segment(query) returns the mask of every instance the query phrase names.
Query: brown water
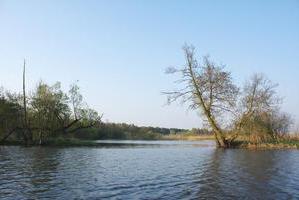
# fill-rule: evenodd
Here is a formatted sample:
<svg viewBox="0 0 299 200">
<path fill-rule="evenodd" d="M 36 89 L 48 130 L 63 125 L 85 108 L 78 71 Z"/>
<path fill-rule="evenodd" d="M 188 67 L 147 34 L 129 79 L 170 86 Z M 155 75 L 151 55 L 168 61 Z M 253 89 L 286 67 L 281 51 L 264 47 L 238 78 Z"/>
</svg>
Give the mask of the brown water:
<svg viewBox="0 0 299 200">
<path fill-rule="evenodd" d="M 233 149 L 227 150 L 216 149 L 212 141 L 190 142 L 166 141 L 147 142 L 143 141 L 98 141 L 105 144 L 103 148 L 92 148 L 88 147 L 72 148 L 40 147 L 16 147 L 12 146 L 0 147 L 0 199 L 129 199 L 299 199 L 299 150 L 268 150 L 260 151 Z"/>
</svg>

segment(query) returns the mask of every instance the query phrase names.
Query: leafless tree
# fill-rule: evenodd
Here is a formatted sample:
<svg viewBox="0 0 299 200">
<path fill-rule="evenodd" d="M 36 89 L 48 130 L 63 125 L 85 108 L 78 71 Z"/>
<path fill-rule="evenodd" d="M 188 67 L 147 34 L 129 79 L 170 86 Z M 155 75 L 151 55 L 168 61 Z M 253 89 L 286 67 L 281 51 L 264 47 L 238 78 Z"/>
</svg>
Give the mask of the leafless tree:
<svg viewBox="0 0 299 200">
<path fill-rule="evenodd" d="M 183 50 L 185 55 L 186 63 L 181 69 L 173 68 L 168 68 L 166 73 L 180 73 L 181 77 L 176 82 L 184 86 L 180 89 L 164 93 L 168 96 L 168 103 L 170 103 L 180 99 L 184 103 L 188 103 L 191 109 L 199 109 L 213 130 L 215 138 L 219 147 L 229 147 L 235 138 L 227 135 L 226 132 L 219 121 L 219 117 L 224 113 L 234 113 L 233 111 L 238 97 L 239 89 L 233 84 L 231 75 L 229 72 L 225 71 L 223 66 L 220 66 L 211 61 L 207 56 L 203 58 L 203 60 L 200 64 L 195 57 L 195 48 L 192 46 L 184 45 Z"/>
<path fill-rule="evenodd" d="M 249 116 L 255 113 L 262 112 L 268 112 L 272 110 L 278 106 L 282 99 L 278 97 L 275 90 L 278 85 L 273 83 L 264 76 L 265 75 L 259 74 L 254 74 L 251 78 L 245 85 L 243 91 L 242 103 L 245 110 L 243 111 L 245 115 Z"/>
<path fill-rule="evenodd" d="M 32 136 L 31 131 L 29 127 L 28 120 L 27 102 L 26 89 L 26 61 L 24 58 L 23 69 L 23 104 L 24 114 L 23 131 L 23 137 L 26 144 L 27 144 L 32 141 Z"/>
<path fill-rule="evenodd" d="M 271 136 L 271 138 L 275 138 L 279 135 L 281 135 L 287 132 L 292 122 L 291 117 L 286 113 L 280 113 L 280 106 L 282 99 L 278 96 L 276 92 L 276 87 L 279 85 L 273 83 L 262 74 L 254 74 L 249 81 L 245 84 L 241 98 L 241 104 L 240 108 L 239 116 L 236 120 L 236 133 L 244 132 L 248 135 L 258 134 L 261 137 Z"/>
</svg>

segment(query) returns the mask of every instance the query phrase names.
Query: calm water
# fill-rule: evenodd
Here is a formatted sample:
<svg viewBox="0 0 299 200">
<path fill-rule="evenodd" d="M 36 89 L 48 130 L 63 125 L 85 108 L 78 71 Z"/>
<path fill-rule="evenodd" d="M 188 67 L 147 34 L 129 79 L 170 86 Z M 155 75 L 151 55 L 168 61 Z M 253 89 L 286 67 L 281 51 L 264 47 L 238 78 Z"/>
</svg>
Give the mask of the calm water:
<svg viewBox="0 0 299 200">
<path fill-rule="evenodd" d="M 105 141 L 104 148 L 88 148 L 82 147 L 76 148 L 32 147 L 0 147 L 0 199 L 7 199 L 126 199 L 235 199 L 299 199 L 299 150 L 258 151 L 233 149 L 229 150 L 222 150 L 216 149 L 211 141 L 194 142 L 162 141 L 151 142 L 139 141 Z"/>
</svg>

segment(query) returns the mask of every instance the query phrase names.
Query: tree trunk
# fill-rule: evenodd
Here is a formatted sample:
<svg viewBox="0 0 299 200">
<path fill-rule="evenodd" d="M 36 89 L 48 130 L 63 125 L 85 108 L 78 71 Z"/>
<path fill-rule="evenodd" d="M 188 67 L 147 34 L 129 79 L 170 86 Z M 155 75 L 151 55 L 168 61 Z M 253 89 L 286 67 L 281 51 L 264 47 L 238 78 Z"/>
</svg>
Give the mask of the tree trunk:
<svg viewBox="0 0 299 200">
<path fill-rule="evenodd" d="M 39 145 L 42 145 L 42 131 L 40 129 L 39 136 Z"/>
<path fill-rule="evenodd" d="M 23 136 L 25 144 L 29 145 L 27 144 L 32 141 L 32 136 L 31 131 L 30 131 L 28 126 L 27 111 L 26 95 L 26 91 L 25 78 L 26 62 L 24 58 L 23 73 L 23 100 L 24 114 L 23 131 Z"/>
<path fill-rule="evenodd" d="M 0 143 L 2 143 L 13 133 L 16 129 L 17 128 L 13 129 L 12 130 L 8 132 L 9 133 L 5 135 L 7 136 L 5 136 L 1 139 Z"/>
<path fill-rule="evenodd" d="M 24 142 L 27 143 L 28 143 L 27 132 L 27 114 L 26 99 L 25 81 L 25 67 L 26 63 L 24 59 L 23 72 L 23 101 L 24 115 L 23 128 L 23 132 Z"/>
</svg>

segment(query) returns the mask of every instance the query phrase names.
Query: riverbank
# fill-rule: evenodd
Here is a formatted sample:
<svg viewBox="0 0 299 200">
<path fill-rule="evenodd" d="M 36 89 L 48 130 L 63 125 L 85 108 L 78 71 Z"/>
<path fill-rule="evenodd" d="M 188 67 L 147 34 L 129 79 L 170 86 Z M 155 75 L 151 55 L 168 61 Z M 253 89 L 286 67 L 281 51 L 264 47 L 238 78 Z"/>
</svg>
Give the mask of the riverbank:
<svg viewBox="0 0 299 200">
<path fill-rule="evenodd" d="M 13 146 L 16 145 L 35 146 L 50 146 L 65 147 L 80 146 L 84 146 L 89 147 L 87 146 L 94 147 L 99 146 L 101 145 L 97 143 L 93 140 L 82 140 L 74 138 L 58 138 L 54 139 L 50 139 L 40 145 L 39 143 L 32 143 L 28 145 L 27 145 L 22 141 L 15 140 L 11 140 L 5 141 L 6 142 L 0 144 L 1 145 Z"/>
<path fill-rule="evenodd" d="M 297 139 L 284 138 L 277 141 L 256 143 L 250 142 L 243 140 L 239 140 L 241 139 L 235 141 L 231 148 L 242 149 L 299 149 L 299 140 Z M 52 138 L 44 142 L 42 145 L 38 143 L 34 143 L 25 146 L 45 146 L 64 147 L 99 147 L 108 146 L 105 144 L 96 142 L 96 140 L 84 140 L 73 138 Z M 151 141 L 167 140 L 195 141 L 210 140 L 214 140 L 213 136 L 209 135 L 197 135 L 187 134 L 177 135 L 173 134 L 165 136 L 160 139 Z M 5 146 L 5 145 L 9 146 L 13 145 L 25 145 L 23 141 L 17 141 L 9 140 L 0 144 L 0 145 Z M 145 141 L 150 141 L 149 139 Z"/>
<path fill-rule="evenodd" d="M 171 134 L 162 136 L 161 140 L 188 140 L 192 141 L 205 140 L 214 140 L 214 136 L 210 134 L 211 135 L 204 135 L 192 134 L 187 133 L 185 134 Z"/>
<path fill-rule="evenodd" d="M 289 140 L 291 141 L 283 140 L 281 141 L 266 142 L 260 143 L 254 143 L 246 142 L 240 143 L 240 144 L 236 146 L 236 148 L 251 149 L 299 149 L 299 141 L 295 140 Z"/>
<path fill-rule="evenodd" d="M 286 136 L 283 138 L 281 138 L 276 141 L 261 142 L 257 143 L 247 141 L 244 137 L 241 137 L 236 140 L 232 146 L 232 148 L 251 149 L 299 149 L 299 140 L 298 136 Z M 162 137 L 162 140 L 184 140 L 191 141 L 210 140 L 214 140 L 214 136 L 212 135 L 205 135 L 185 134 L 171 134 Z"/>
</svg>

